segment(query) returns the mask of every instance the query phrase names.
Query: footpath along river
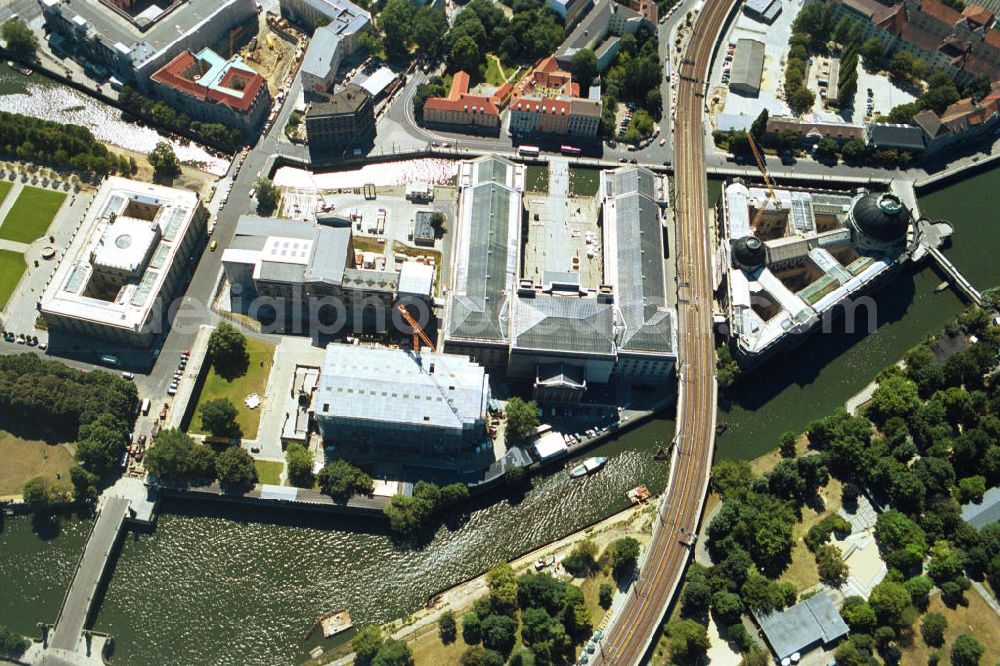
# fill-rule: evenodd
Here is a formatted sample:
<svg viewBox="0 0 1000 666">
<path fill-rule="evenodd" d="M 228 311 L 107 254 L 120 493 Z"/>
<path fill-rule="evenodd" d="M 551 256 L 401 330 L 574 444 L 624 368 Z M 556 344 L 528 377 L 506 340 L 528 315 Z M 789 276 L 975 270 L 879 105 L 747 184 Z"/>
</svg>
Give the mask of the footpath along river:
<svg viewBox="0 0 1000 666">
<path fill-rule="evenodd" d="M 536 479 L 531 490 L 518 498 L 472 508 L 417 547 L 400 544 L 366 524 L 332 517 L 178 502 L 167 503 L 155 533 L 127 537 L 95 626 L 116 636 L 116 664 L 270 664 L 298 662 L 319 639 L 303 642 L 302 635 L 319 613 L 347 606 L 358 624 L 390 620 L 419 608 L 434 591 L 481 572 L 485 568 L 601 518 L 625 506 L 624 491 L 641 482 L 658 491 L 664 486 L 663 465 L 652 459 L 652 452 L 672 435 L 673 421 L 661 418 L 636 428 L 595 451 L 612 459 L 602 473 L 574 483 L 561 471 Z M 751 458 L 773 447 L 781 431 L 798 429 L 841 404 L 911 346 L 952 319 L 962 305 L 951 292 L 933 293 L 940 280 L 930 269 L 903 273 L 876 295 L 879 328 L 867 335 L 820 334 L 738 385 L 719 415 L 730 427 L 719 439 L 718 457 Z M 38 535 L 30 518 L 7 518 L 0 533 L 0 588 L 14 593 L 0 596 L 0 622 L 30 633 L 36 621 L 52 621 L 90 522 L 62 517 L 56 534 Z M 993 171 L 936 192 L 922 201 L 925 214 L 952 220 L 956 226 L 955 243 L 946 253 L 982 288 L 1000 282 L 992 257 L 1000 247 L 1000 226 L 989 208 L 989 193 L 1000 187 L 1000 171 Z"/>
</svg>

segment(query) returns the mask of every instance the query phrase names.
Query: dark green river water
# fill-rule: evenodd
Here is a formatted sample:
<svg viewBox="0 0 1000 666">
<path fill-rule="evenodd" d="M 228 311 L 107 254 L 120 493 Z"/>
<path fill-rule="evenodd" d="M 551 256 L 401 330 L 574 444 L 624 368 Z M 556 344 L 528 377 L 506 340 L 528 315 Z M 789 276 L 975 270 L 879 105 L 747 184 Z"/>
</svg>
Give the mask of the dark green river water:
<svg viewBox="0 0 1000 666">
<path fill-rule="evenodd" d="M 571 482 L 562 471 L 540 477 L 522 497 L 470 507 L 416 547 L 397 543 L 370 525 L 332 517 L 175 502 L 166 505 L 154 534 L 128 535 L 95 625 L 117 636 L 116 664 L 273 664 L 297 662 L 319 638 L 304 643 L 302 635 L 320 613 L 347 606 L 357 624 L 391 620 L 421 607 L 431 594 L 516 555 L 608 515 L 626 505 L 625 491 L 639 483 L 662 490 L 664 468 L 652 459 L 652 451 L 672 436 L 673 422 L 659 419 L 630 431 L 596 451 L 612 458 L 605 470 L 580 482 Z M 871 334 L 819 333 L 738 385 L 729 404 L 721 405 L 719 418 L 730 426 L 718 441 L 718 457 L 751 458 L 775 446 L 781 431 L 802 429 L 809 420 L 824 415 L 866 385 L 880 369 L 898 359 L 906 349 L 953 318 L 962 305 L 951 292 L 933 293 L 941 279 L 927 269 L 902 273 L 875 296 L 878 326 Z M 0 541 L 0 622 L 29 633 L 38 620 L 52 622 L 90 524 L 88 520 L 60 519 L 58 532 L 33 529 L 31 518 L 6 519 Z M 925 214 L 955 222 L 955 243 L 946 252 L 979 288 L 1000 282 L 993 258 L 1000 248 L 1000 226 L 989 202 L 1000 184 L 1000 171 L 993 171 L 921 199 Z M 713 198 L 719 185 L 709 184 Z"/>
</svg>

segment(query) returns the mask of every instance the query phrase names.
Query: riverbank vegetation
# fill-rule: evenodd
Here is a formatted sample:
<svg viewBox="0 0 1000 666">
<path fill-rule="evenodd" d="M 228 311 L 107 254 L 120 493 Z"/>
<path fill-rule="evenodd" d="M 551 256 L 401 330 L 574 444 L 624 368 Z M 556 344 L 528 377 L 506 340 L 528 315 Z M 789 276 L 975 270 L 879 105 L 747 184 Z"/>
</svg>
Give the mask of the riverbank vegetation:
<svg viewBox="0 0 1000 666">
<path fill-rule="evenodd" d="M 467 501 L 470 495 L 468 487 L 463 483 L 454 483 L 441 487 L 433 483 L 421 480 L 414 484 L 411 496 L 399 493 L 394 495 L 383 511 L 389 519 L 391 528 L 395 533 L 406 534 L 413 533 L 442 511 Z"/>
<path fill-rule="evenodd" d="M 97 178 L 116 173 L 128 175 L 135 171 L 134 160 L 109 151 L 106 146 L 96 140 L 88 128 L 78 125 L 63 124 L 20 114 L 0 111 L 0 156 L 6 159 L 26 161 L 44 165 L 60 171 L 73 171 L 85 178 Z"/>
<path fill-rule="evenodd" d="M 18 634 L 5 625 L 0 625 L 0 656 L 8 657 L 16 659 L 22 655 L 29 645 L 28 641 L 22 636 Z"/>
<path fill-rule="evenodd" d="M 343 459 L 338 459 L 326 464 L 324 468 L 317 474 L 318 487 L 325 493 L 336 499 L 345 500 L 354 494 L 369 495 L 374 491 L 373 479 L 369 474 Z"/>
<path fill-rule="evenodd" d="M 856 416 L 840 410 L 809 425 L 799 447 L 782 446 L 783 455 L 768 454 L 769 469 L 757 475 L 747 462 L 722 461 L 713 468 L 712 488 L 721 498 L 721 507 L 706 529 L 713 567 L 690 567 L 681 601 L 681 619 L 705 623 L 711 614 L 732 643 L 749 654 L 753 641 L 744 644 L 741 630 L 731 631 L 746 611 L 767 612 L 795 604 L 798 594 L 821 580 L 836 587 L 850 575 L 841 552 L 828 538 L 847 536 L 851 525 L 836 513 L 840 499 L 849 511 L 861 492 L 886 509 L 877 516 L 874 537 L 889 572 L 867 598 L 848 598 L 841 612 L 853 635 L 836 650 L 838 663 L 873 663 L 875 653 L 888 663 L 897 663 L 903 653 L 921 653 L 915 630 L 929 611 L 929 597 L 953 610 L 969 603 L 971 580 L 980 579 L 1000 588 L 1000 524 L 978 531 L 962 520 L 959 500 L 977 500 L 983 488 L 1000 483 L 1000 384 L 994 380 L 1000 332 L 985 311 L 969 309 L 939 337 L 929 339 L 906 353 L 904 367 L 892 366 L 881 373 L 872 398 Z M 946 650 L 968 651 L 970 643 L 952 630 Z M 937 642 L 935 624 L 940 620 L 929 618 L 931 643 Z M 991 638 L 1000 627 L 993 615 Z M 799 586 L 788 579 L 799 576 Z"/>
<path fill-rule="evenodd" d="M 193 120 L 184 113 L 179 113 L 164 102 L 148 98 L 126 85 L 119 94 L 119 104 L 124 109 L 129 109 L 150 119 L 159 126 L 169 131 L 186 132 L 198 137 L 200 141 L 230 152 L 235 150 L 242 144 L 242 132 L 235 128 L 231 128 L 219 123 L 212 123 Z M 129 111 L 123 110 L 122 114 L 126 119 L 130 115 Z"/>
</svg>

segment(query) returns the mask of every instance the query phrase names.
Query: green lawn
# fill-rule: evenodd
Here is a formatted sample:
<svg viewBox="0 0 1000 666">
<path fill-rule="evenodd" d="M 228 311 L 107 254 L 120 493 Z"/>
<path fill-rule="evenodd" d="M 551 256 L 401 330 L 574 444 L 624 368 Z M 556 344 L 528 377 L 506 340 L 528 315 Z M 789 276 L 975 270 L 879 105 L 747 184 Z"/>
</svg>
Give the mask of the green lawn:
<svg viewBox="0 0 1000 666">
<path fill-rule="evenodd" d="M 274 345 L 262 341 L 247 338 L 247 350 L 249 354 L 249 365 L 246 374 L 232 381 L 228 381 L 217 374 L 213 367 L 209 370 L 197 402 L 190 428 L 192 432 L 206 434 L 201 429 L 199 410 L 201 404 L 219 398 L 228 398 L 237 409 L 237 422 L 241 428 L 244 439 L 253 439 L 257 436 L 261 407 L 254 410 L 247 408 L 244 401 L 247 396 L 255 392 L 263 398 L 273 359 Z"/>
<path fill-rule="evenodd" d="M 0 183 L 0 204 L 2 204 L 6 198 L 13 186 L 13 183 L 8 181 L 2 180 Z"/>
<path fill-rule="evenodd" d="M 528 192 L 548 193 L 549 175 L 548 166 L 529 165 L 526 169 L 526 184 Z"/>
<path fill-rule="evenodd" d="M 255 459 L 254 461 L 258 476 L 258 483 L 263 484 L 280 485 L 280 475 L 284 468 L 284 464 L 280 462 Z"/>
<path fill-rule="evenodd" d="M 569 192 L 571 196 L 584 197 L 590 197 L 596 195 L 599 187 L 600 177 L 600 171 L 596 169 L 584 168 L 570 168 Z"/>
<path fill-rule="evenodd" d="M 5 249 L 0 249 L 0 311 L 4 308 L 17 285 L 26 268 L 23 254 Z"/>
<path fill-rule="evenodd" d="M 31 243 L 45 234 L 66 196 L 62 193 L 29 186 L 25 186 L 0 226 L 0 238 L 23 243 Z"/>
<path fill-rule="evenodd" d="M 507 82 L 503 69 L 498 57 L 492 54 L 487 54 L 487 66 L 484 77 L 486 83 L 495 86 L 500 86 Z"/>
</svg>

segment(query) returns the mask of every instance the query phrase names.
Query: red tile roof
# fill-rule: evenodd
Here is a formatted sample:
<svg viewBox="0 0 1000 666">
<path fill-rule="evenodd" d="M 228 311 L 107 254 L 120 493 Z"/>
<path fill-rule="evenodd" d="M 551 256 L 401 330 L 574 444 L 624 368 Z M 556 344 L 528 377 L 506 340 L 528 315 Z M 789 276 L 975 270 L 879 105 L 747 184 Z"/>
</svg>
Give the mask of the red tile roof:
<svg viewBox="0 0 1000 666">
<path fill-rule="evenodd" d="M 259 92 L 266 85 L 263 77 L 256 73 L 252 73 L 231 66 L 223 76 L 219 85 L 236 90 L 236 83 L 242 83 L 242 95 L 236 95 L 220 90 L 214 90 L 188 77 L 188 71 L 198 63 L 192 52 L 184 51 L 151 76 L 153 80 L 203 101 L 209 101 L 222 104 L 242 113 L 248 112 Z"/>
<path fill-rule="evenodd" d="M 996 48 L 1000 48 L 1000 30 L 992 29 L 987 31 L 984 37 L 984 41 L 991 46 Z"/>
<path fill-rule="evenodd" d="M 920 6 L 920 10 L 924 13 L 946 24 L 953 26 L 961 20 L 962 14 L 956 10 L 946 5 L 938 0 L 921 0 Z"/>
<path fill-rule="evenodd" d="M 900 3 L 891 7 L 880 8 L 871 18 L 872 23 L 893 34 L 899 34 L 907 22 L 907 17 L 904 4 Z"/>
<path fill-rule="evenodd" d="M 510 84 L 506 84 L 492 95 L 472 94 L 468 93 L 470 80 L 469 75 L 463 71 L 458 71 L 453 77 L 448 97 L 427 98 L 424 106 L 424 110 L 453 111 L 460 111 L 490 115 L 499 115 L 500 110 L 498 104 L 509 94 Z"/>
<path fill-rule="evenodd" d="M 982 26 L 988 25 L 993 21 L 994 17 L 993 13 L 989 10 L 981 6 L 972 5 L 966 7 L 961 14 L 975 24 Z"/>
</svg>

